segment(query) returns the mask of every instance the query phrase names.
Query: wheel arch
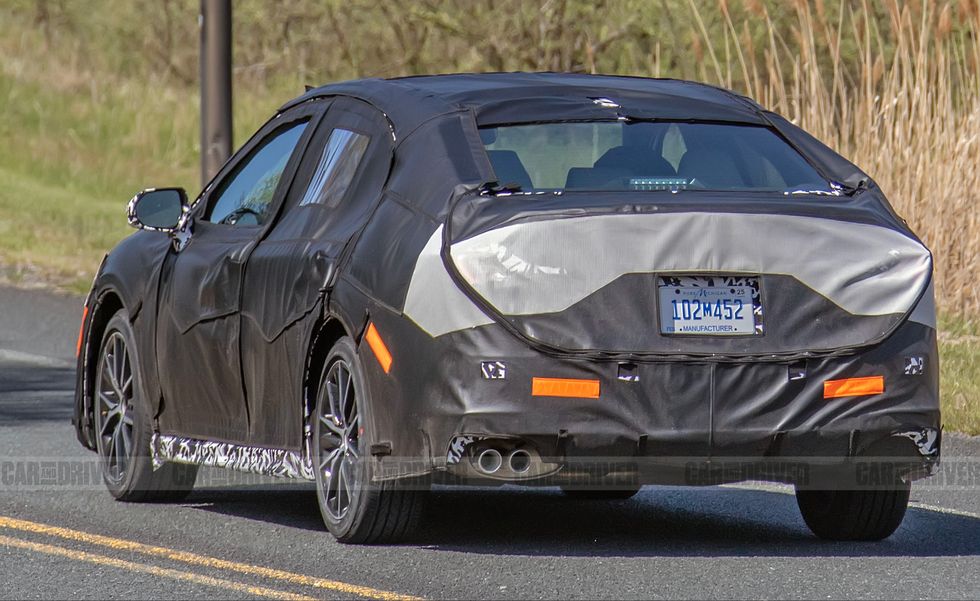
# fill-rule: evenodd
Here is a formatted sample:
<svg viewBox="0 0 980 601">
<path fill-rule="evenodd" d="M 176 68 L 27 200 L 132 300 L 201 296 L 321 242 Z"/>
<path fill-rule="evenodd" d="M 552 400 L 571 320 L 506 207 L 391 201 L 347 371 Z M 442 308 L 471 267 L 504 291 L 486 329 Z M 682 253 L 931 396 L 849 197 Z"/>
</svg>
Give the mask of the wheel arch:
<svg viewBox="0 0 980 601">
<path fill-rule="evenodd" d="M 105 255 L 97 271 L 93 287 L 86 300 L 88 311 L 82 326 L 80 346 L 76 366 L 75 412 L 73 417 L 79 441 L 90 450 L 95 446 L 92 434 L 92 393 L 90 389 L 96 367 L 100 343 L 109 319 L 120 309 L 126 309 L 131 324 L 138 331 L 137 321 L 146 308 L 152 317 L 155 312 L 158 279 L 164 258 L 171 248 L 170 237 L 158 232 L 140 231 L 124 239 Z M 141 338 L 140 332 L 135 332 L 138 348 L 142 339 L 150 347 L 144 351 L 152 351 L 152 329 Z M 151 379 L 148 383 L 155 392 L 150 397 L 156 397 L 158 385 Z"/>
<path fill-rule="evenodd" d="M 306 364 L 304 368 L 302 395 L 302 413 L 304 420 L 304 436 L 306 436 L 309 416 L 313 413 L 319 386 L 320 375 L 330 352 L 338 340 L 346 336 L 352 336 L 351 330 L 339 317 L 328 314 L 318 319 L 312 330 L 306 356 Z"/>
<path fill-rule="evenodd" d="M 105 288 L 93 297 L 83 342 L 79 350 L 78 367 L 79 373 L 78 392 L 79 398 L 76 405 L 79 440 L 89 449 L 95 449 L 95 441 L 92 429 L 94 425 L 92 386 L 98 361 L 99 347 L 109 321 L 120 309 L 126 308 L 121 296 L 115 288 Z"/>
</svg>

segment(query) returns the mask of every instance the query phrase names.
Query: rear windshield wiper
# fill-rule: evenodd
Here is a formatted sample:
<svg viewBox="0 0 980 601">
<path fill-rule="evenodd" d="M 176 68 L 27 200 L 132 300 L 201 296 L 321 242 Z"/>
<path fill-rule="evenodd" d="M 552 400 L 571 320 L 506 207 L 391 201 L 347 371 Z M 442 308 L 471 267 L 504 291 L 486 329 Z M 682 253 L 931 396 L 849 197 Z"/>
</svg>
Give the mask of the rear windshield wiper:
<svg viewBox="0 0 980 601">
<path fill-rule="evenodd" d="M 804 187 L 793 189 L 787 189 L 783 191 L 783 195 L 800 195 L 853 196 L 858 193 L 868 189 L 868 179 L 861 179 L 855 184 L 832 181 L 829 182 L 829 190 L 821 188 L 809 189 Z"/>
<path fill-rule="evenodd" d="M 490 182 L 481 189 L 481 194 L 491 195 L 508 194 L 519 193 L 523 191 L 521 186 L 515 182 L 510 182 L 502 184 L 495 182 Z"/>
<path fill-rule="evenodd" d="M 853 183 L 847 182 L 831 182 L 831 187 L 838 189 L 844 194 L 848 196 L 853 196 L 858 193 L 867 190 L 869 187 L 869 180 L 866 178 L 862 178 Z"/>
<path fill-rule="evenodd" d="M 840 196 L 848 193 L 845 189 L 832 183 L 829 190 L 827 189 L 808 189 L 804 188 L 794 189 L 787 189 L 783 191 L 783 195 L 812 195 L 835 196 Z"/>
</svg>

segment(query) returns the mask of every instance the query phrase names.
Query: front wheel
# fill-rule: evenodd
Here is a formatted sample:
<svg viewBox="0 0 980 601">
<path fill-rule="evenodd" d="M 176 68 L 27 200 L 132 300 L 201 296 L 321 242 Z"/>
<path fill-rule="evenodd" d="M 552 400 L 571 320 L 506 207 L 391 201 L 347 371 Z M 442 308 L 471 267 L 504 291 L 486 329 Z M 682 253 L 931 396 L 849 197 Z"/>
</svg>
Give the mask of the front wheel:
<svg viewBox="0 0 980 601">
<path fill-rule="evenodd" d="M 427 482 L 416 479 L 373 482 L 371 476 L 370 445 L 374 439 L 369 416 L 372 409 L 361 366 L 353 342 L 345 337 L 338 341 L 331 351 L 320 378 L 313 431 L 318 502 L 325 525 L 338 541 L 345 543 L 368 544 L 387 543 L 402 540 L 414 530 L 419 520 L 425 495 L 428 489 Z"/>
<path fill-rule="evenodd" d="M 166 463 L 157 470 L 153 469 L 150 455 L 151 419 L 149 404 L 143 395 L 133 334 L 126 311 L 122 308 L 109 321 L 102 339 L 94 386 L 94 420 L 97 437 L 97 449 L 102 461 L 104 482 L 112 495 L 120 501 L 174 501 L 182 499 L 192 490 L 197 472 L 197 466 Z"/>
<path fill-rule="evenodd" d="M 800 511 L 808 527 L 820 538 L 843 541 L 877 541 L 888 537 L 899 527 L 905 515 L 910 495 L 910 483 L 897 482 L 892 488 L 868 490 L 818 490 L 796 489 L 796 497 Z"/>
</svg>

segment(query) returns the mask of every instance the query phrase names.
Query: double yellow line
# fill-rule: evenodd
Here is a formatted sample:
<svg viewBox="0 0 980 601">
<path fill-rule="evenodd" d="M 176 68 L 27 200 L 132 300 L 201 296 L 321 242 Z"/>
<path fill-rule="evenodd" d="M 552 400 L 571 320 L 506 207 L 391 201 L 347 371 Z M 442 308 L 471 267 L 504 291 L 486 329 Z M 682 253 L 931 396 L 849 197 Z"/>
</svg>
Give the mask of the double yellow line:
<svg viewBox="0 0 980 601">
<path fill-rule="evenodd" d="M 377 589 L 265 567 L 235 562 L 213 557 L 65 528 L 7 517 L 0 516 L 0 528 L 56 537 L 67 540 L 100 546 L 119 551 L 128 551 L 203 567 L 217 569 L 337 593 L 384 601 L 416 600 L 420 598 Z M 305 595 L 189 572 L 150 565 L 7 536 L 0 535 L 0 545 L 107 566 L 274 599 L 300 600 L 315 599 Z"/>
</svg>

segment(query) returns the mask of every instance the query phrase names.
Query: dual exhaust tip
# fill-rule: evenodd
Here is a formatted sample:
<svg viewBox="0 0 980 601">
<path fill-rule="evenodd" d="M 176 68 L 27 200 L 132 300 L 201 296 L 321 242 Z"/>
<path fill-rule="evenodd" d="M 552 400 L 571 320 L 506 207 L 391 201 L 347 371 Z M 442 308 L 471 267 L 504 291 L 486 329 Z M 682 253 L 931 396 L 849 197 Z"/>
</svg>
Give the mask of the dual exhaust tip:
<svg viewBox="0 0 980 601">
<path fill-rule="evenodd" d="M 494 448 L 487 448 L 477 455 L 476 467 L 478 471 L 485 475 L 493 475 L 498 473 L 505 465 L 505 457 L 500 451 Z M 506 459 L 506 466 L 512 474 L 523 475 L 530 471 L 533 463 L 533 459 L 530 453 L 523 449 L 515 449 L 507 454 Z"/>
</svg>

